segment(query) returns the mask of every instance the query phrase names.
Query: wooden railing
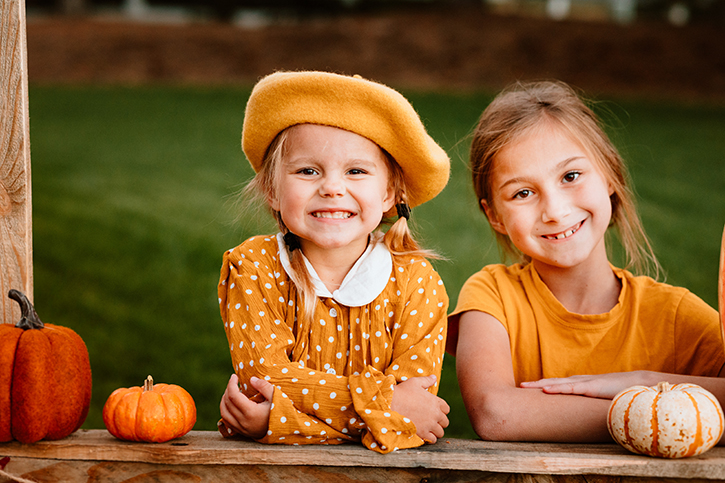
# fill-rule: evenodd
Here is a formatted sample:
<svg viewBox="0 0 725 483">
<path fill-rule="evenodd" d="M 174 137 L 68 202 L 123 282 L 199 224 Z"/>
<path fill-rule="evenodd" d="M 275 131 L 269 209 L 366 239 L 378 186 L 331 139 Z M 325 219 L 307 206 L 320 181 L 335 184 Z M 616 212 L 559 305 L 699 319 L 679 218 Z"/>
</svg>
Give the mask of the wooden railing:
<svg viewBox="0 0 725 483">
<path fill-rule="evenodd" d="M 0 462 L 4 462 L 4 473 L 17 479 L 0 476 L 0 483 L 11 481 L 64 482 L 223 482 L 332 481 L 399 482 L 596 482 L 725 481 L 725 448 L 717 447 L 698 457 L 670 460 L 635 455 L 614 444 L 588 445 L 580 444 L 502 443 L 455 439 L 442 439 L 435 444 L 381 455 L 356 444 L 332 446 L 301 446 L 262 445 L 251 441 L 223 439 L 217 432 L 194 431 L 181 438 L 163 444 L 123 442 L 116 439 L 104 430 L 78 431 L 63 440 L 26 445 L 15 442 L 0 444 Z"/>
<path fill-rule="evenodd" d="M 3 323 L 14 323 L 21 317 L 18 305 L 6 297 L 10 288 L 22 291 L 32 300 L 33 290 L 32 247 L 32 232 L 29 136 L 25 6 L 23 0 L 1 0 L 0 5 L 0 309 Z"/>
</svg>

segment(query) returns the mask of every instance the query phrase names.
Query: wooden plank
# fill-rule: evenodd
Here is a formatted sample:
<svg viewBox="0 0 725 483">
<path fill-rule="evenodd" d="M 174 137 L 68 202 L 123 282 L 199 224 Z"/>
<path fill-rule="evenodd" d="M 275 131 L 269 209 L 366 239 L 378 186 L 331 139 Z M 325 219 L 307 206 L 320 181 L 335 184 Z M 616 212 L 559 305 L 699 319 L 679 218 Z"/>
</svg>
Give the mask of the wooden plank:
<svg viewBox="0 0 725 483">
<path fill-rule="evenodd" d="M 123 462 L 157 465 L 228 466 L 285 466 L 301 468 L 322 463 L 328 467 L 380 468 L 408 470 L 417 469 L 536 475 L 600 475 L 604 476 L 725 480 L 725 448 L 717 447 L 698 457 L 676 460 L 667 460 L 635 455 L 616 445 L 584 445 L 508 443 L 498 443 L 468 440 L 444 439 L 433 445 L 381 455 L 357 445 L 323 446 L 297 446 L 265 445 L 243 440 L 225 440 L 216 432 L 194 431 L 183 437 L 164 444 L 131 443 L 117 440 L 104 430 L 78 431 L 64 440 L 25 445 L 15 442 L 0 444 L 0 456 L 74 461 Z"/>
<path fill-rule="evenodd" d="M 475 471 L 458 471 L 412 468 L 337 467 L 312 465 L 301 466 L 261 465 L 154 465 L 145 463 L 43 460 L 28 458 L 13 458 L 6 466 L 5 473 L 14 477 L 33 481 L 46 482 L 55 481 L 107 483 L 126 482 L 146 482 L 167 483 L 237 481 L 248 483 L 291 482 L 342 482 L 427 483 L 441 482 L 450 483 L 468 482 L 503 483 L 656 483 L 669 482 L 712 483 L 714 480 L 608 476 L 586 475 L 535 475 L 498 473 Z M 0 483 L 14 481 L 0 474 Z"/>
<path fill-rule="evenodd" d="M 32 300 L 33 292 L 32 247 L 32 226 L 28 102 L 25 13 L 24 0 L 3 0 L 0 4 L 0 234 L 0 308 L 3 323 L 16 323 L 20 318 L 20 310 L 15 302 L 7 298 L 8 291 L 12 288 L 22 291 Z"/>
<path fill-rule="evenodd" d="M 449 483 L 473 481 L 495 483 L 507 483 L 508 475 L 491 473 L 473 472 L 462 472 L 454 474 L 444 470 L 416 469 L 401 469 L 336 467 L 307 465 L 302 467 L 298 466 L 192 465 L 170 466 L 123 462 L 72 462 L 53 460 L 38 460 L 15 458 L 10 461 L 5 470 L 9 474 L 36 481 L 103 482 L 107 483 L 152 481 L 157 482 L 199 482 L 242 481 L 246 483 L 289 482 L 301 481 L 308 482 L 350 482 L 354 481 L 400 483 L 413 483 L 443 481 Z M 0 483 L 13 480 L 4 479 L 0 475 Z"/>
</svg>

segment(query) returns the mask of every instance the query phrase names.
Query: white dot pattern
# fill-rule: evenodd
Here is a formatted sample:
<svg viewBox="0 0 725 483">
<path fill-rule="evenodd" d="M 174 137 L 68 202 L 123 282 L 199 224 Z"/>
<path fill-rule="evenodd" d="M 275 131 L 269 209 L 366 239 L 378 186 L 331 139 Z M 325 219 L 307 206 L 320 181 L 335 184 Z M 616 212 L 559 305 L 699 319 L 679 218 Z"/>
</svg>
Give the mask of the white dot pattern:
<svg viewBox="0 0 725 483">
<path fill-rule="evenodd" d="M 292 444 L 337 444 L 347 441 L 361 441 L 367 447 L 382 453 L 422 445 L 412 423 L 390 409 L 394 384 L 412 377 L 434 374 L 439 380 L 445 342 L 448 299 L 437 272 L 422 258 L 394 258 L 393 274 L 383 292 L 368 305 L 360 307 L 346 307 L 327 297 L 319 300 L 311 322 L 297 321 L 297 315 L 303 313 L 297 291 L 280 262 L 276 237 L 258 236 L 225 253 L 219 292 L 220 310 L 231 350 L 232 362 L 241 381 L 248 381 L 251 376 L 266 378 L 279 390 L 275 390 L 268 432 L 261 442 Z M 250 397 L 256 392 L 250 385 L 243 384 L 245 394 Z M 429 390 L 437 394 L 438 383 Z"/>
</svg>

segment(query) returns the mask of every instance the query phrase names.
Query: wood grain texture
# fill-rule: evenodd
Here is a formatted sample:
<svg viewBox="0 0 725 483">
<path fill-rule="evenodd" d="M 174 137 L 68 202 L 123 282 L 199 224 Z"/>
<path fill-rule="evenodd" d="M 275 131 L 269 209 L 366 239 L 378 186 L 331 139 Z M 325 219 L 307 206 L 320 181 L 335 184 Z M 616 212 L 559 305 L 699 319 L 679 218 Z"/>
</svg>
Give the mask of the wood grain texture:
<svg viewBox="0 0 725 483">
<path fill-rule="evenodd" d="M 498 473 L 477 471 L 456 471 L 421 468 L 351 467 L 337 467 L 313 465 L 299 466 L 261 465 L 183 465 L 168 466 L 155 464 L 124 462 L 62 461 L 48 459 L 13 458 L 6 467 L 6 473 L 31 481 L 48 482 L 138 483 L 143 482 L 167 483 L 238 481 L 247 483 L 298 482 L 326 483 L 331 481 L 345 483 L 362 482 L 407 483 L 457 483 L 467 482 L 490 483 L 682 483 L 711 483 L 718 480 L 607 476 L 599 475 L 541 475 Z M 0 476 L 0 483 L 14 481 Z"/>
<path fill-rule="evenodd" d="M 32 301 L 33 289 L 32 253 L 32 220 L 29 135 L 25 11 L 24 0 L 1 0 L 0 6 L 0 95 L 0 306 L 3 323 L 16 323 L 20 317 L 20 311 L 16 303 L 6 297 L 11 288 L 23 291 Z"/>
<path fill-rule="evenodd" d="M 436 482 L 443 473 L 456 478 L 444 481 L 590 481 L 652 481 L 670 478 L 685 478 L 693 480 L 725 480 L 725 448 L 715 448 L 698 457 L 670 460 L 634 455 L 616 445 L 551 444 L 545 443 L 496 443 L 470 440 L 444 439 L 436 444 L 382 455 L 368 450 L 359 445 L 321 446 L 298 446 L 264 445 L 250 441 L 224 439 L 216 432 L 194 431 L 181 438 L 162 444 L 124 442 L 116 439 L 104 430 L 84 430 L 58 441 L 42 441 L 29 446 L 15 442 L 0 444 L 0 457 L 9 456 L 12 462 L 22 459 L 54 460 L 53 465 L 64 463 L 73 467 L 100 468 L 114 463 L 121 468 L 141 466 L 149 471 L 171 470 L 185 472 L 205 479 L 207 474 L 245 473 L 247 481 L 259 481 L 251 474 L 268 475 L 270 481 L 279 481 L 270 474 L 307 475 L 312 482 L 316 471 L 339 474 L 350 472 L 359 475 L 350 481 L 420 481 L 423 477 Z M 380 477 L 374 476 L 382 470 L 401 477 Z M 586 480 L 578 479 L 580 475 L 586 475 Z"/>
</svg>

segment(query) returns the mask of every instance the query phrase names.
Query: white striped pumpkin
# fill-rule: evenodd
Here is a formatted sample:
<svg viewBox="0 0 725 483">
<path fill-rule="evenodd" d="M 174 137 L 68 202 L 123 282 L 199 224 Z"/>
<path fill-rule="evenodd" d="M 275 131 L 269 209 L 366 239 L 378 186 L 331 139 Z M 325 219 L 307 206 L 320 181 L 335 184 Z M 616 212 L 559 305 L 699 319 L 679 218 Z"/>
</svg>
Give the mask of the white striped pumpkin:
<svg viewBox="0 0 725 483">
<path fill-rule="evenodd" d="M 677 384 L 673 386 L 666 382 L 660 382 L 656 387 L 635 386 L 622 391 L 613 400 L 608 413 L 608 429 L 613 438 L 626 449 L 636 453 L 665 458 L 678 458 L 699 455 L 711 448 L 719 441 L 723 433 L 724 418 L 722 409 L 716 398 L 702 387 L 692 384 Z"/>
</svg>

